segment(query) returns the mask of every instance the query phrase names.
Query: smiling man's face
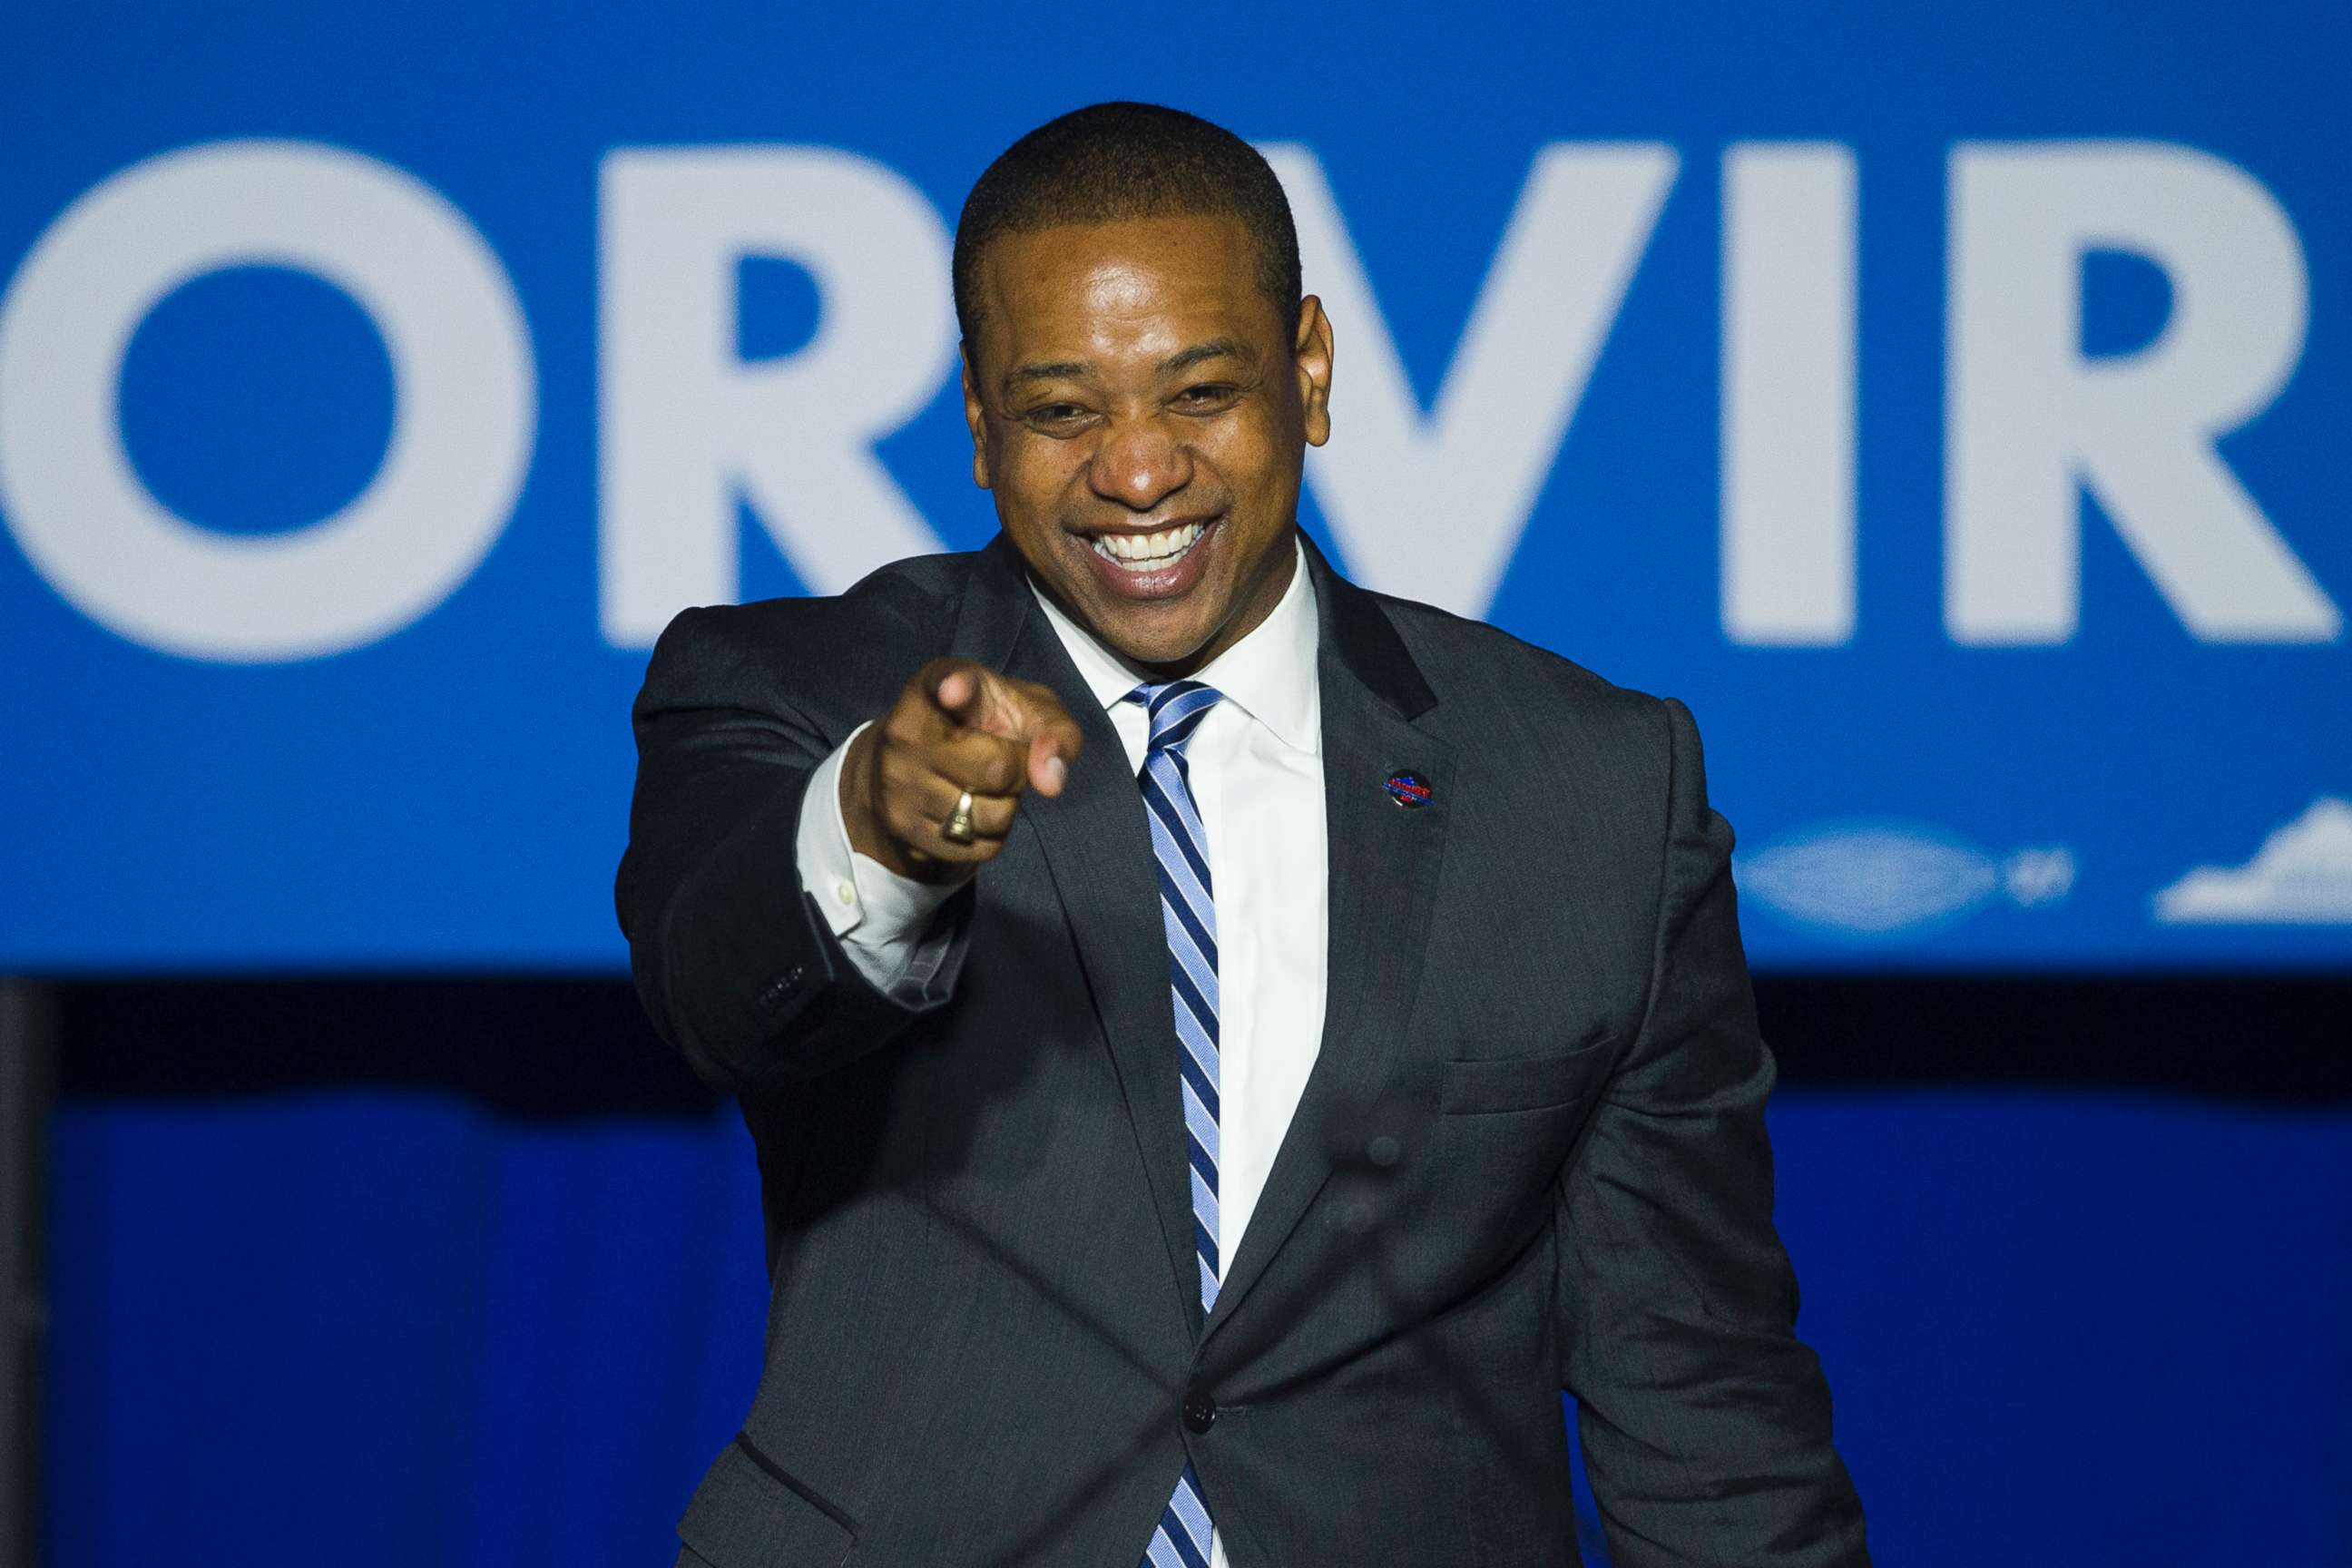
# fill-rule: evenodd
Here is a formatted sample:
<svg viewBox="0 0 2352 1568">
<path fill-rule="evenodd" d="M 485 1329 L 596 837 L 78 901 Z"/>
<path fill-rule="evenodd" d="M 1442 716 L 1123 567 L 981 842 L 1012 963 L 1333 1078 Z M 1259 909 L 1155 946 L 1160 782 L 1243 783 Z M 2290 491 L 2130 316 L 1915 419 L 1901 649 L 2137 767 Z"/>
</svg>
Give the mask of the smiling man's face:
<svg viewBox="0 0 2352 1568">
<path fill-rule="evenodd" d="M 1162 679 L 1192 673 L 1240 639 L 1278 603 L 1295 564 L 1292 537 L 1305 446 L 1327 439 L 1332 338 L 1318 300 L 1307 298 L 1295 324 L 1284 321 L 1259 280 L 1256 252 L 1240 218 L 1222 215 L 1148 218 L 1003 235 L 991 243 L 980 267 L 976 341 L 966 342 L 963 387 L 977 482 L 992 491 L 1000 521 L 1033 572 L 1059 603 L 1108 646 Z"/>
</svg>

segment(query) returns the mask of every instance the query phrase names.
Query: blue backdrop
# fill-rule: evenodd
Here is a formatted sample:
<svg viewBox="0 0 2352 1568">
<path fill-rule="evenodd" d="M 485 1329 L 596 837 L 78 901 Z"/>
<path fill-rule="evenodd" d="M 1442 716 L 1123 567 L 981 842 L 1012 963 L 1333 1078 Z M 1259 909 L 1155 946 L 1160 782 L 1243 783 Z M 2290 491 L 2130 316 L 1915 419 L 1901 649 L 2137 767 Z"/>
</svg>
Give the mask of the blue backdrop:
<svg viewBox="0 0 2352 1568">
<path fill-rule="evenodd" d="M 672 1525 L 700 1471 L 740 1423 L 757 1374 L 764 1289 L 752 1151 L 737 1120 L 523 1124 L 434 1097 L 341 1093 L 193 1110 L 163 1104 L 79 1111 L 61 1120 L 48 1500 L 54 1567 L 269 1562 L 291 1553 L 370 1567 L 666 1563 Z M 2352 1431 L 2342 1416 L 2352 1377 L 2352 1258 L 2341 1223 L 2352 1158 L 2345 1112 L 2227 1110 L 2085 1095 L 1785 1091 L 1774 1107 L 1781 1228 L 1805 1289 L 1804 1329 L 1832 1375 L 1840 1444 L 1868 1510 L 1875 1561 L 1927 1568 L 2014 1563 L 2322 1568 L 2352 1560 Z"/>
<path fill-rule="evenodd" d="M 942 249 L 961 196 L 991 153 L 1054 112 L 1108 96 L 1180 102 L 1266 145 L 1290 186 L 1339 342 L 1334 441 L 1311 464 L 1305 523 L 1360 580 L 1477 615 L 1697 711 L 1717 804 L 1740 829 L 1744 931 L 1759 968 L 1795 971 L 2352 970 L 2352 489 L 2338 454 L 2352 393 L 2352 206 L 2344 202 L 2346 14 L 2318 4 L 1732 5 L 893 12 L 881 6 L 120 4 L 15 10 L 0 32 L 0 973 L 618 972 L 609 895 L 632 770 L 625 712 L 661 618 L 682 604 L 838 587 L 895 553 L 982 543 L 993 517 L 967 480 Z M 507 1116 L 463 1091 L 354 1083 L 205 1100 L 85 1089 L 55 1120 L 46 1502 L 52 1563 L 664 1562 L 670 1521 L 750 1397 L 763 1295 L 751 1152 L 727 1115 Z M 2352 1129 L 2341 1106 L 2265 1110 L 2102 1090 L 1796 1088 L 1775 1101 L 1782 1220 L 1884 1563 L 2347 1563 Z M 2109 1033 L 2074 1058 L 2251 1059 L 2262 1041 Z M 488 1057 L 562 1021 L 520 1010 L 416 1029 Z M 117 1022 L 121 1050 L 236 1058 L 254 1040 Z M 2014 1069 L 2046 1037 L 1986 1041 Z"/>
<path fill-rule="evenodd" d="M 619 955 L 606 900 L 631 768 L 623 715 L 654 631 L 683 603 L 838 586 L 896 553 L 984 541 L 993 516 L 966 477 L 941 247 L 964 189 L 991 153 L 1051 112 L 1105 95 L 1181 100 L 1276 151 L 1339 342 L 1333 445 L 1314 458 L 1307 523 L 1359 578 L 1478 615 L 1698 711 L 1719 803 L 1743 833 L 1752 950 L 1765 966 L 2341 964 L 2352 954 L 2352 730 L 2342 607 L 2352 596 L 2352 499 L 2337 453 L 2352 378 L 2352 210 L 2340 199 L 2347 22 L 2328 6 L 1738 5 L 1692 20 L 1636 5 L 1125 20 L 1084 8 L 921 16 L 856 7 L 541 8 L 420 4 L 26 11 L 0 55 L 0 700 L 11 737 L 0 815 L 45 828 L 0 838 L 0 968 L 611 967 Z"/>
</svg>

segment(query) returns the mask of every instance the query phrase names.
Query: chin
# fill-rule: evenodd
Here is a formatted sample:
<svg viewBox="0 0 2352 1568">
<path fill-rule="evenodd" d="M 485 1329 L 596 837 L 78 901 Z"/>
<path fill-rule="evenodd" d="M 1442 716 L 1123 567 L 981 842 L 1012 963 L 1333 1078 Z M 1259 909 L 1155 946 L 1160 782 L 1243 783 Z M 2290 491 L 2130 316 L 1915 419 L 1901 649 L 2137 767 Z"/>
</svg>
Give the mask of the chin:
<svg viewBox="0 0 2352 1568">
<path fill-rule="evenodd" d="M 1168 616 L 1149 613 L 1138 614 L 1132 606 L 1116 605 L 1093 628 L 1104 642 L 1131 663 L 1148 666 L 1179 665 L 1193 657 L 1211 640 L 1215 621 L 1188 616 L 1183 626 L 1170 626 Z"/>
</svg>

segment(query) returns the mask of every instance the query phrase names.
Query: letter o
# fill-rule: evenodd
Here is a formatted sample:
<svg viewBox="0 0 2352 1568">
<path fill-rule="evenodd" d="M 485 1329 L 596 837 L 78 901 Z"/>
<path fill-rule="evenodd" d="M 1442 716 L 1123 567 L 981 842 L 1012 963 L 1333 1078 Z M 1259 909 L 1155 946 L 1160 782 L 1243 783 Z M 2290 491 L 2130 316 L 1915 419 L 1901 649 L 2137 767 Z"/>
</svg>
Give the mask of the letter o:
<svg viewBox="0 0 2352 1568">
<path fill-rule="evenodd" d="M 418 179 L 345 149 L 290 141 L 208 143 L 153 157 L 120 172 L 79 197 L 41 235 L 0 303 L 0 514 L 36 569 L 66 600 L 121 636 L 161 651 L 217 662 L 286 662 L 345 651 L 389 635 L 430 611 L 468 576 L 504 528 L 530 464 L 536 422 L 536 381 L 528 328 L 503 267 L 465 216 Z M 224 267 L 251 263 L 302 269 L 343 290 L 368 314 L 389 353 L 394 392 L 391 437 L 379 468 L 357 497 L 328 518 L 288 533 L 247 538 L 203 530 L 163 507 L 138 479 L 122 444 L 117 409 L 121 368 L 131 336 L 155 305 L 187 280 Z"/>
</svg>

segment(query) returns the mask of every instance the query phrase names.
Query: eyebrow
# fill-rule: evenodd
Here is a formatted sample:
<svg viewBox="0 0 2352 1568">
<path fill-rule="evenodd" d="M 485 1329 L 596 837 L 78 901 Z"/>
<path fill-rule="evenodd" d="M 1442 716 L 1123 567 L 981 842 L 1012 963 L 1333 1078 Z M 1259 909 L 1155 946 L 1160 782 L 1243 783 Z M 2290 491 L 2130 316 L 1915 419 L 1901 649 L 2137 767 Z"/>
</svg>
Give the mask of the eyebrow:
<svg viewBox="0 0 2352 1568">
<path fill-rule="evenodd" d="M 1171 374 L 1215 358 L 1234 357 L 1254 364 L 1256 356 L 1249 345 L 1238 339 L 1223 337 L 1188 346 L 1160 363 L 1157 369 L 1159 374 Z M 1008 393 L 1022 384 L 1061 379 L 1083 379 L 1095 374 L 1095 367 L 1087 362 L 1068 361 L 1061 362 L 1034 362 L 1014 367 L 1002 377 L 1001 387 Z"/>
<path fill-rule="evenodd" d="M 1218 338 L 1183 349 L 1161 363 L 1158 369 L 1161 374 L 1172 374 L 1208 360 L 1223 357 L 1233 357 L 1255 363 L 1255 354 L 1246 343 L 1234 338 Z"/>
</svg>

